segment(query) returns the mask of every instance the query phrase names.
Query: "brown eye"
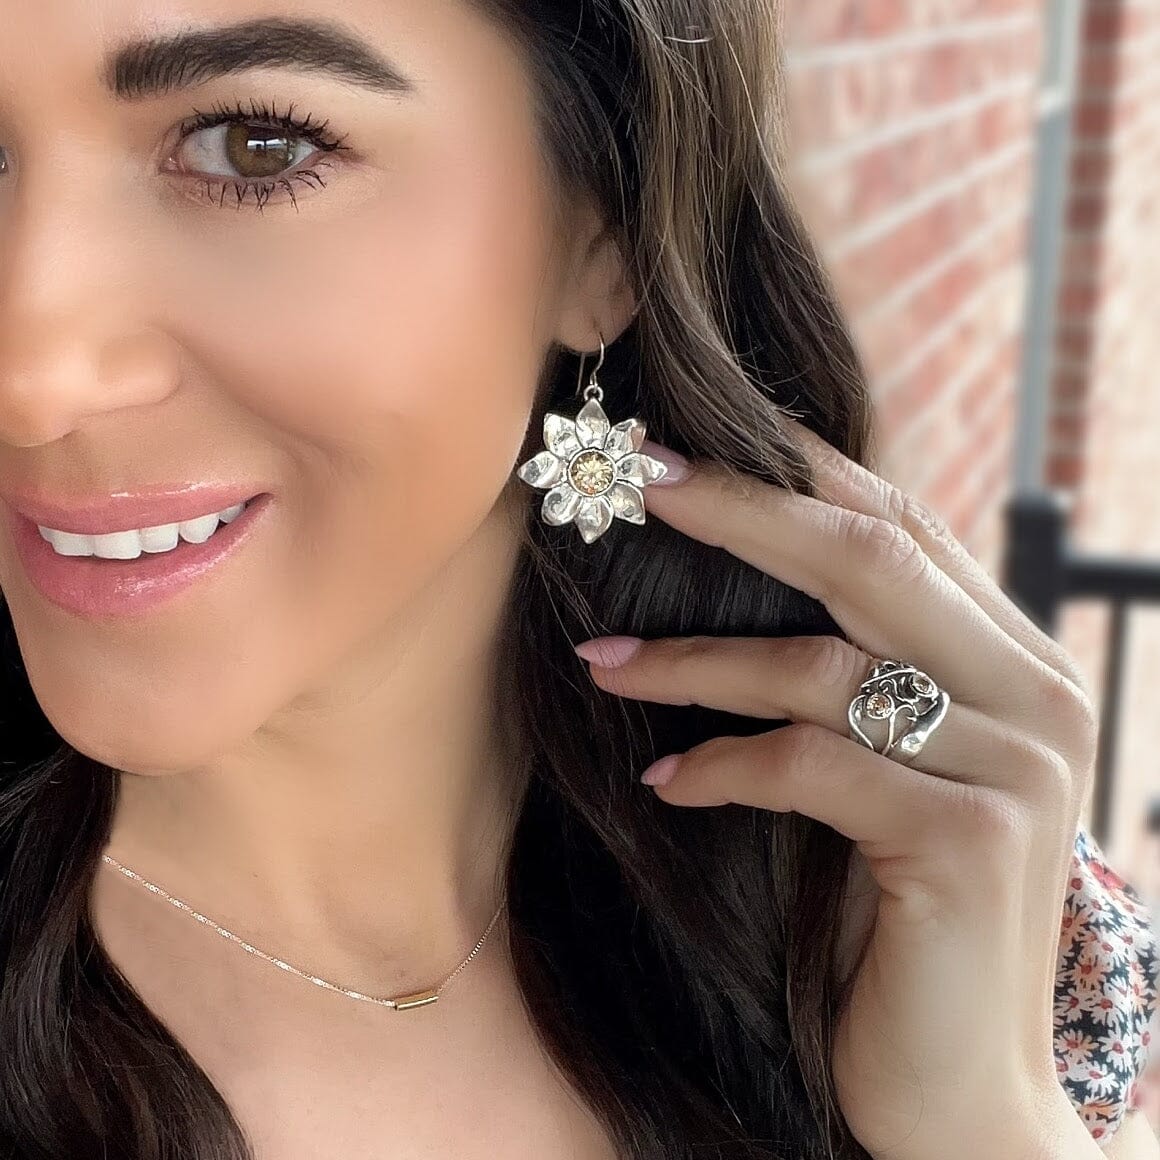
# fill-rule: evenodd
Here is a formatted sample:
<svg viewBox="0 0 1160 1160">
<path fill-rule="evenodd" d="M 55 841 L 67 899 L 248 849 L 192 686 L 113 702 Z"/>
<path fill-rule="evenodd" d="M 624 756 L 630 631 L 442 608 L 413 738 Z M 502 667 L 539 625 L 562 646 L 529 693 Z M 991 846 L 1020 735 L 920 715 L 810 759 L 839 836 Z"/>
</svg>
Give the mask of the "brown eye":
<svg viewBox="0 0 1160 1160">
<path fill-rule="evenodd" d="M 276 176 L 295 164 L 295 150 L 293 138 L 287 137 L 284 131 L 237 123 L 226 126 L 225 141 L 225 150 L 227 158 L 237 174 L 244 178 L 262 178 Z"/>
<path fill-rule="evenodd" d="M 182 172 L 246 181 L 259 181 L 281 175 L 318 151 L 315 144 L 280 127 L 234 120 L 191 131 L 181 140 L 171 160 Z"/>
<path fill-rule="evenodd" d="M 7 174 L 9 167 L 7 152 L 3 146 L 0 146 L 0 176 Z"/>
</svg>

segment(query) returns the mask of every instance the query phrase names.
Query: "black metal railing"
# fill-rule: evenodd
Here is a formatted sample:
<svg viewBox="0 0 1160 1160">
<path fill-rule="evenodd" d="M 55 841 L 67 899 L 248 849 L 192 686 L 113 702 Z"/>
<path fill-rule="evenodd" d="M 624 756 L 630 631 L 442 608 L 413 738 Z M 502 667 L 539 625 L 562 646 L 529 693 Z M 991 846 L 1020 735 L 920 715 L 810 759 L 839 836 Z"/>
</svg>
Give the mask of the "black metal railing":
<svg viewBox="0 0 1160 1160">
<path fill-rule="evenodd" d="M 1044 631 L 1056 636 L 1060 611 L 1066 602 L 1095 599 L 1110 605 L 1111 617 L 1100 709 L 1100 726 L 1090 831 L 1101 847 L 1107 841 L 1115 782 L 1116 750 L 1123 697 L 1128 616 L 1132 606 L 1160 602 L 1160 561 L 1142 561 L 1075 552 L 1069 543 L 1067 503 L 1054 493 L 1019 494 L 1008 504 L 1004 586 L 1009 595 Z"/>
</svg>

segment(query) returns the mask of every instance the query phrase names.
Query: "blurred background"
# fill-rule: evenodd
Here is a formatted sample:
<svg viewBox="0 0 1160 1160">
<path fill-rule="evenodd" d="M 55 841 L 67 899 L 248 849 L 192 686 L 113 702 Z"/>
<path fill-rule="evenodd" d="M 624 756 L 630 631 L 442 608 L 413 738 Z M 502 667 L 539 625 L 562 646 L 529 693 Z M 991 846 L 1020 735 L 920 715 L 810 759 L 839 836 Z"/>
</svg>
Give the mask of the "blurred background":
<svg viewBox="0 0 1160 1160">
<path fill-rule="evenodd" d="M 784 0 L 789 109 L 788 148 L 801 207 L 824 250 L 869 364 L 881 421 L 882 474 L 940 510 L 960 539 L 1039 623 L 1049 628 L 1079 661 L 1102 714 L 1100 768 L 1082 820 L 1112 863 L 1154 906 L 1160 899 L 1160 331 L 1154 313 L 1160 282 L 1160 0 Z"/>
</svg>

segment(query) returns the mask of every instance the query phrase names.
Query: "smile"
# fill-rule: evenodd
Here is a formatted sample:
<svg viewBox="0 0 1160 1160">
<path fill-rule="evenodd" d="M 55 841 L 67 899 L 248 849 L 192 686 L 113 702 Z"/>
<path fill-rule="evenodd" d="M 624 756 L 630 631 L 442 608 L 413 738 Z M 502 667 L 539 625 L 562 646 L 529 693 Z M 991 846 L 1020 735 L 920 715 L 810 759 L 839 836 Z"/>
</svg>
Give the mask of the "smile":
<svg viewBox="0 0 1160 1160">
<path fill-rule="evenodd" d="M 228 524 L 241 515 L 250 500 L 217 512 L 184 521 L 139 529 L 132 529 L 99 535 L 87 535 L 62 531 L 37 525 L 43 539 L 50 544 L 58 555 L 72 557 L 94 556 L 105 559 L 128 560 L 136 559 L 144 553 L 159 554 L 174 550 L 180 541 L 192 544 L 202 544 L 214 535 L 220 526 Z"/>
<path fill-rule="evenodd" d="M 99 534 L 65 533 L 40 524 L 7 505 L 8 527 L 21 564 L 33 588 L 54 606 L 89 620 L 142 614 L 216 576 L 220 585 L 230 560 L 238 557 L 253 535 L 269 522 L 265 517 L 274 507 L 272 494 L 262 493 L 230 508 L 175 523 Z"/>
</svg>

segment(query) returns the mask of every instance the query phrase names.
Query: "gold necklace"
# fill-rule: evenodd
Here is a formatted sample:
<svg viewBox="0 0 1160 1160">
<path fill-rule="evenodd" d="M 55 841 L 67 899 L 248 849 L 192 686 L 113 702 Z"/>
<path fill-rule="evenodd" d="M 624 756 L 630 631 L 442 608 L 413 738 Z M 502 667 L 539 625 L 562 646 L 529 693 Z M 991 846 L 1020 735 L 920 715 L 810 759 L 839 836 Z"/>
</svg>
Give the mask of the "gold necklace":
<svg viewBox="0 0 1160 1160">
<path fill-rule="evenodd" d="M 379 998 L 337 985 L 309 973 L 301 971 L 279 958 L 265 953 L 226 929 L 108 855 L 102 853 L 102 859 L 128 877 L 138 882 L 151 891 L 164 897 L 173 905 L 190 914 L 200 922 L 211 927 L 224 937 L 236 943 L 249 953 L 261 958 L 320 987 L 360 1000 L 400 1010 L 404 1010 L 434 1003 L 448 983 L 476 956 L 498 919 L 506 901 L 506 896 L 501 900 L 500 905 L 484 933 L 468 955 L 436 988 L 393 998 Z"/>
</svg>

